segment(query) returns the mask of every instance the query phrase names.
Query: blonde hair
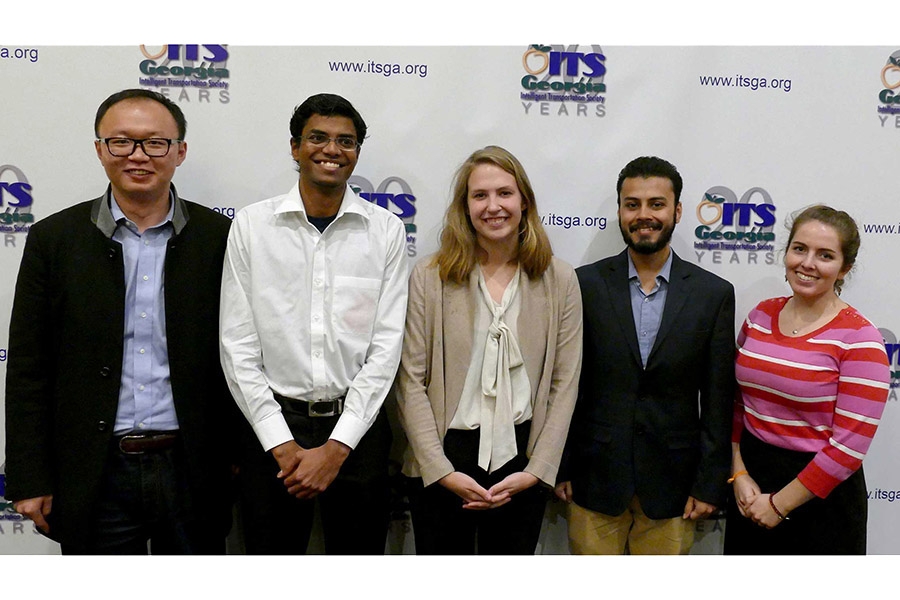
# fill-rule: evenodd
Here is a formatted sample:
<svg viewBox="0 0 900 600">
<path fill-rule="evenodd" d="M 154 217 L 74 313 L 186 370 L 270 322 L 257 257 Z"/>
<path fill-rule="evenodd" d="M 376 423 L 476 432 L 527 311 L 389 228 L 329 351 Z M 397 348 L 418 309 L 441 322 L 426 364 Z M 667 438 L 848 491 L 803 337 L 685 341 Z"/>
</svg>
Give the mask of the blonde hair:
<svg viewBox="0 0 900 600">
<path fill-rule="evenodd" d="M 502 169 L 514 177 L 524 204 L 519 229 L 518 261 L 525 272 L 532 279 L 540 277 L 550 265 L 553 256 L 551 245 L 537 213 L 534 193 L 526 173 L 518 159 L 508 151 L 498 146 L 488 146 L 474 152 L 458 169 L 454 178 L 451 201 L 444 218 L 444 223 L 440 238 L 440 248 L 432 260 L 432 265 L 437 266 L 442 280 L 463 283 L 467 280 L 477 261 L 478 247 L 475 229 L 468 214 L 468 181 L 476 166 L 483 164 L 492 164 Z"/>
</svg>

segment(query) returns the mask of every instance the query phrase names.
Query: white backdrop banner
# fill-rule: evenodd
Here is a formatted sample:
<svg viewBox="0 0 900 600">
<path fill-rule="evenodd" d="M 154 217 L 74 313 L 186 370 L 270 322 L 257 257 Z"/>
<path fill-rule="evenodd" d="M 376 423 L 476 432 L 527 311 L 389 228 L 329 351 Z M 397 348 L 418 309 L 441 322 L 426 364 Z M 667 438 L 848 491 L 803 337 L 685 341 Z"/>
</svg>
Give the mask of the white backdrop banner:
<svg viewBox="0 0 900 600">
<path fill-rule="evenodd" d="M 895 47 L 613 47 L 602 45 L 551 44 L 516 47 L 255 47 L 207 44 L 112 47 L 0 47 L 0 72 L 4 101 L 0 113 L 0 333 L 0 397 L 4 396 L 9 317 L 16 274 L 30 224 L 73 204 L 100 195 L 107 183 L 93 148 L 93 121 L 97 106 L 111 93 L 134 86 L 157 90 L 179 103 L 187 117 L 188 157 L 174 177 L 180 194 L 230 216 L 246 205 L 286 191 L 298 178 L 290 156 L 288 125 L 293 108 L 315 92 L 342 94 L 356 106 L 370 127 L 352 183 L 365 198 L 393 210 L 407 225 L 407 252 L 414 262 L 434 252 L 454 170 L 473 150 L 493 143 L 507 148 L 523 162 L 535 189 L 538 207 L 556 254 L 576 267 L 618 252 L 624 247 L 617 228 L 615 182 L 619 169 L 636 156 L 657 155 L 675 163 L 684 178 L 684 212 L 673 238 L 673 248 L 682 257 L 732 281 L 737 294 L 737 326 L 760 299 L 789 293 L 781 264 L 790 213 L 819 201 L 850 212 L 862 228 L 862 252 L 842 296 L 875 323 L 884 334 L 894 377 L 888 405 L 865 465 L 869 494 L 869 554 L 900 554 L 900 475 L 892 458 L 900 453 L 898 346 L 897 279 L 890 264 L 900 249 L 900 199 L 895 184 L 900 131 L 900 39 Z M 4 502 L 0 517 L 0 553 L 58 553 Z M 550 506 L 540 547 L 544 553 L 565 553 L 565 522 L 558 505 Z M 411 552 L 408 516 L 399 497 L 389 551 Z M 695 552 L 720 552 L 722 523 L 705 523 Z"/>
</svg>

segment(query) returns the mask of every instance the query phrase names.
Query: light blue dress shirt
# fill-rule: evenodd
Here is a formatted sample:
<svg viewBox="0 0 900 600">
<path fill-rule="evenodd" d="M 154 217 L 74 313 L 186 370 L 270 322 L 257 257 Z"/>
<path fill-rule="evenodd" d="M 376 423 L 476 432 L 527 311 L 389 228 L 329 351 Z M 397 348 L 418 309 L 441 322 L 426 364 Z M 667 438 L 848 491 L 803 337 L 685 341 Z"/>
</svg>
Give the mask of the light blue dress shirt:
<svg viewBox="0 0 900 600">
<path fill-rule="evenodd" d="M 649 293 L 645 293 L 641 286 L 640 279 L 629 252 L 625 252 L 628 258 L 628 267 L 629 287 L 633 317 L 643 366 L 646 368 L 648 357 L 653 347 L 660 326 L 668 289 L 672 262 L 672 253 L 670 249 L 668 257 L 656 279 L 656 285 Z"/>
<path fill-rule="evenodd" d="M 173 236 L 174 202 L 170 195 L 170 209 L 163 222 L 140 233 L 136 224 L 127 219 L 111 193 L 110 210 L 118 225 L 111 239 L 122 244 L 124 263 L 125 289 L 125 321 L 122 375 L 114 435 L 120 435 L 131 432 L 177 430 L 178 425 L 170 379 L 165 320 L 164 283 L 164 266 L 168 240 Z"/>
</svg>

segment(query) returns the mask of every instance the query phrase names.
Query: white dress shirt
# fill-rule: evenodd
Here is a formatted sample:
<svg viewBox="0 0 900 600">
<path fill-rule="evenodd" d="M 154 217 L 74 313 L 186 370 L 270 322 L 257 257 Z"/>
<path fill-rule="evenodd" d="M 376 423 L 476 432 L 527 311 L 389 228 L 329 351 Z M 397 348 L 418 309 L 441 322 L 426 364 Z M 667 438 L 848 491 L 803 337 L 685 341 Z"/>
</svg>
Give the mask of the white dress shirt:
<svg viewBox="0 0 900 600">
<path fill-rule="evenodd" d="M 308 401 L 330 399 L 346 395 L 344 410 L 330 437 L 354 449 L 375 419 L 392 384 L 399 363 L 407 301 L 406 230 L 401 220 L 385 209 L 358 198 L 348 186 L 336 219 L 321 233 L 308 221 L 297 184 L 288 193 L 243 208 L 235 217 L 228 239 L 222 282 L 220 325 L 222 366 L 232 394 L 266 451 L 294 439 L 272 394 Z"/>
</svg>

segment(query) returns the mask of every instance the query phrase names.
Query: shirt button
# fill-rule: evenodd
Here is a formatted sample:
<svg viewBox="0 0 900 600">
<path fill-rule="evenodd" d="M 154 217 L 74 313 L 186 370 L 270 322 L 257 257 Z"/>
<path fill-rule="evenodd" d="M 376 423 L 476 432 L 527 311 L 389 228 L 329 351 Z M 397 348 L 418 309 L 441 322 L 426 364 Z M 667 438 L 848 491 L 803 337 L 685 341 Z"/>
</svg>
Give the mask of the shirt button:
<svg viewBox="0 0 900 600">
<path fill-rule="evenodd" d="M 139 423 L 137 427 L 142 429 L 146 426 L 145 425 L 144 423 Z"/>
<path fill-rule="evenodd" d="M 141 391 L 144 391 L 145 390 L 145 386 L 143 385 L 139 385 L 139 388 L 137 388 Z"/>
<path fill-rule="evenodd" d="M 142 312 L 141 314 L 141 318 L 146 318 L 147 316 L 146 312 Z"/>
<path fill-rule="evenodd" d="M 149 280 L 149 276 L 148 275 L 144 275 L 142 279 L 145 281 L 148 281 Z"/>
<path fill-rule="evenodd" d="M 140 354 L 144 354 L 146 349 L 142 348 L 139 350 Z"/>
</svg>

